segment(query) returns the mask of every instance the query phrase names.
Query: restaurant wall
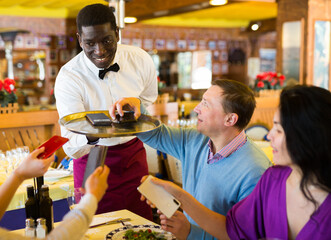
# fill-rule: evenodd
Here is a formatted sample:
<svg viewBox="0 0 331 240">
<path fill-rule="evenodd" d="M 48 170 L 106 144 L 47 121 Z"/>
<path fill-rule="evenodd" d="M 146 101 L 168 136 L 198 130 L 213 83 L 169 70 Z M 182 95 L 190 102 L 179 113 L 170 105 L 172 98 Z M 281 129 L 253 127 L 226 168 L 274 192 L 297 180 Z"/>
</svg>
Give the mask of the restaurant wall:
<svg viewBox="0 0 331 240">
<path fill-rule="evenodd" d="M 40 97 L 49 98 L 50 102 L 52 101 L 51 93 L 54 86 L 55 79 L 60 68 L 64 64 L 74 56 L 76 55 L 76 36 L 58 35 L 54 35 L 39 33 L 31 33 L 24 34 L 17 34 L 13 46 L 13 52 L 12 50 L 14 69 L 14 78 L 16 81 L 16 85 L 19 104 L 24 104 L 31 103 L 29 105 L 40 104 Z M 5 42 L 0 38 L 0 79 L 3 79 L 7 77 L 7 62 L 5 56 Z M 40 74 L 42 71 L 44 75 L 43 79 Z M 43 67 L 38 64 L 41 60 Z"/>
<path fill-rule="evenodd" d="M 277 32 L 277 71 L 282 72 L 283 70 L 283 49 L 282 38 L 283 24 L 289 22 L 300 21 L 301 25 L 301 39 L 300 62 L 300 83 L 313 84 L 314 62 L 314 47 L 315 21 L 321 20 L 324 21 L 331 21 L 331 5 L 329 0 L 278 0 Z M 329 89 L 331 89 L 331 70 L 329 70 Z M 329 58 L 331 58 L 331 53 L 329 53 Z M 329 63 L 329 69 L 331 67 Z"/>
<path fill-rule="evenodd" d="M 134 45 L 141 47 L 147 51 L 165 54 L 170 53 L 173 57 L 176 53 L 188 51 L 209 50 L 212 52 L 212 79 L 225 78 L 237 80 L 247 84 L 249 83 L 249 79 L 247 75 L 247 59 L 253 56 L 258 56 L 259 48 L 274 48 L 276 35 L 275 32 L 268 33 L 248 34 L 244 28 L 199 28 L 154 26 L 141 24 L 127 25 L 122 31 L 122 43 Z M 14 44 L 14 51 L 20 51 L 41 50 L 45 51 L 46 79 L 42 94 L 49 96 L 54 84 L 55 78 L 60 67 L 78 52 L 76 38 L 75 34 L 76 30 L 75 19 L 53 19 L 0 16 L 0 27 L 15 27 L 30 31 L 29 34 L 18 35 L 19 42 Z M 4 49 L 0 40 L 0 55 Z"/>
<path fill-rule="evenodd" d="M 220 78 L 229 78 L 247 83 L 246 70 L 246 64 L 247 52 L 249 44 L 248 38 L 240 28 L 199 28 L 154 26 L 141 24 L 136 24 L 132 25 L 127 25 L 122 32 L 122 44 L 129 44 L 141 47 L 147 51 L 152 51 L 160 53 L 169 52 L 182 52 L 189 51 L 210 50 L 212 53 L 212 69 L 213 79 Z"/>
</svg>

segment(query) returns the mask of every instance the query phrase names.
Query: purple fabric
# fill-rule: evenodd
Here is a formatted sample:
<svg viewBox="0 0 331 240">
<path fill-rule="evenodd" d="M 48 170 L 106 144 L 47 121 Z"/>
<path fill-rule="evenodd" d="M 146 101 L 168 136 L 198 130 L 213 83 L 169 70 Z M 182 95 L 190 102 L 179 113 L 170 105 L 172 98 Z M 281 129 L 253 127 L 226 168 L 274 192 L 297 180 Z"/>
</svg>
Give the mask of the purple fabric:
<svg viewBox="0 0 331 240">
<path fill-rule="evenodd" d="M 152 214 L 151 209 L 144 201 L 140 201 L 140 194 L 136 189 L 140 185 L 140 181 L 143 176 L 148 174 L 148 168 L 146 158 L 146 153 L 142 142 L 136 138 L 126 143 L 109 147 L 108 148 L 107 156 L 104 163 L 110 168 L 110 173 L 108 177 L 108 188 L 104 196 L 98 205 L 97 214 L 124 209 L 129 210 L 147 219 L 152 220 Z M 74 188 L 81 187 L 84 175 L 88 154 L 82 157 L 74 160 Z"/>
<path fill-rule="evenodd" d="M 228 212 L 226 222 L 227 233 L 231 239 L 252 239 L 267 238 L 288 239 L 288 229 L 286 207 L 286 181 L 292 170 L 288 167 L 275 166 L 268 169 L 263 175 L 253 191 L 250 195 L 238 203 Z M 297 235 L 296 239 L 321 239 L 331 239 L 331 194 L 328 194 L 327 198 Z"/>
</svg>

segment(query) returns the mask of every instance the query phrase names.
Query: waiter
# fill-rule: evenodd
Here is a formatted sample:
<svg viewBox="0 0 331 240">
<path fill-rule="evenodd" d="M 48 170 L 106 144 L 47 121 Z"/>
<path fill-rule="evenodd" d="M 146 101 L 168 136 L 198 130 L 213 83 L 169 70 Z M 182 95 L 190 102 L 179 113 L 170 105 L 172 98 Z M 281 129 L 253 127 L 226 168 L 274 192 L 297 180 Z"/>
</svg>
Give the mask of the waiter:
<svg viewBox="0 0 331 240">
<path fill-rule="evenodd" d="M 115 16 L 109 7 L 101 4 L 95 4 L 87 6 L 80 10 L 76 20 L 78 41 L 83 51 L 62 67 L 56 79 L 55 90 L 56 104 L 60 118 L 66 115 L 78 112 L 98 110 L 108 110 L 111 105 L 123 97 L 138 97 L 143 105 L 147 106 L 155 101 L 157 96 L 157 74 L 152 59 L 146 52 L 139 48 L 131 46 L 116 44 L 119 40 L 119 29 L 116 24 Z M 103 198 L 99 203 L 96 214 L 123 209 L 127 209 L 139 215 L 151 220 L 152 216 L 150 207 L 139 199 L 140 195 L 137 190 L 141 177 L 148 174 L 148 169 L 145 150 L 141 141 L 135 137 L 97 138 L 90 138 L 83 135 L 73 133 L 62 127 L 61 131 L 63 136 L 71 140 L 63 147 L 66 154 L 74 159 L 74 188 L 81 187 L 89 151 L 95 144 L 109 146 L 105 163 L 110 169 L 108 180 L 108 188 Z"/>
</svg>

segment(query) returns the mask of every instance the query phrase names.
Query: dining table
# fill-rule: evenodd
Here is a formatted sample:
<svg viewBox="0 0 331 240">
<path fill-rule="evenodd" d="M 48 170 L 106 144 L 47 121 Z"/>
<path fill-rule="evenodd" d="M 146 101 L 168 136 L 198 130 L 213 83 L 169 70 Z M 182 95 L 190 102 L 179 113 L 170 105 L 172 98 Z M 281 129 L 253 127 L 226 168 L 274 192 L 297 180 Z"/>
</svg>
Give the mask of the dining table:
<svg viewBox="0 0 331 240">
<path fill-rule="evenodd" d="M 139 228 L 143 228 L 158 229 L 157 232 L 163 232 L 159 225 L 136 214 L 128 210 L 124 209 L 124 210 L 115 211 L 96 215 L 94 216 L 92 221 L 88 230 L 82 239 L 87 240 L 87 239 L 96 240 L 102 240 L 106 239 L 110 240 L 117 239 L 115 235 L 120 233 L 118 232 L 123 232 L 131 228 L 134 230 Z M 24 235 L 24 229 L 19 229 L 12 232 Z M 127 219 L 122 224 L 120 221 L 116 222 L 117 219 Z M 111 224 L 104 224 L 110 221 L 115 222 Z M 55 229 L 60 222 L 54 224 Z M 96 227 L 92 227 L 96 225 Z"/>
<path fill-rule="evenodd" d="M 65 170 L 50 169 L 44 176 L 44 184 L 49 186 L 49 190 L 50 196 L 53 201 L 54 217 L 54 222 L 61 221 L 63 217 L 69 210 L 67 199 L 68 191 L 73 190 L 74 188 L 74 184 L 72 172 Z M 0 226 L 10 230 L 13 230 L 21 228 L 25 226 L 25 203 L 27 196 L 27 185 L 34 185 L 33 179 L 28 179 L 23 182 L 17 190 L 8 206 L 4 215 L 0 221 Z M 7 177 L 5 173 L 0 171 L 0 185 L 4 182 Z"/>
</svg>

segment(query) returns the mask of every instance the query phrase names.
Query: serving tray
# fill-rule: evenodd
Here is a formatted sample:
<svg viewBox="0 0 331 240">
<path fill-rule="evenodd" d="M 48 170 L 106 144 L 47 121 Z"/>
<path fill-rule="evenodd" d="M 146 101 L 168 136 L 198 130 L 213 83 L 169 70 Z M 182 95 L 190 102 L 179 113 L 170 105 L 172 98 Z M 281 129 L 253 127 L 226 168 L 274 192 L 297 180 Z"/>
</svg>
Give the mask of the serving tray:
<svg viewBox="0 0 331 240">
<path fill-rule="evenodd" d="M 75 113 L 62 117 L 59 121 L 60 124 L 68 130 L 72 132 L 85 135 L 91 137 L 105 138 L 127 136 L 132 136 L 138 133 L 143 132 L 150 131 L 160 126 L 161 122 L 157 119 L 147 115 L 141 115 L 137 121 L 132 122 L 112 124 L 112 126 L 94 126 L 86 119 L 86 114 L 103 113 L 110 117 L 109 112 L 107 111 L 88 111 L 82 112 Z"/>
</svg>

